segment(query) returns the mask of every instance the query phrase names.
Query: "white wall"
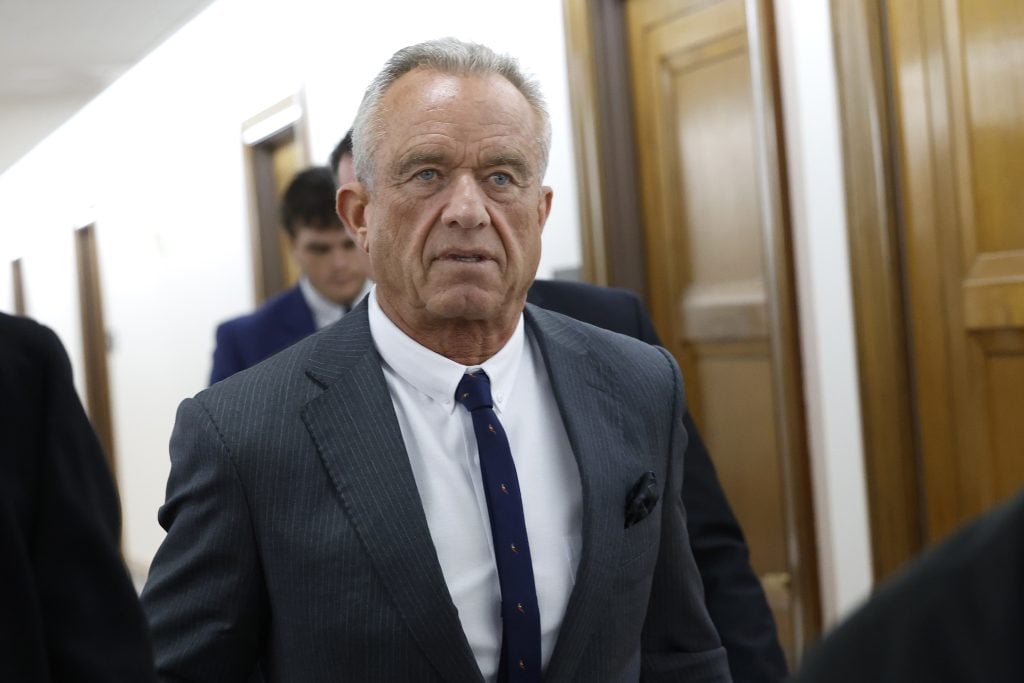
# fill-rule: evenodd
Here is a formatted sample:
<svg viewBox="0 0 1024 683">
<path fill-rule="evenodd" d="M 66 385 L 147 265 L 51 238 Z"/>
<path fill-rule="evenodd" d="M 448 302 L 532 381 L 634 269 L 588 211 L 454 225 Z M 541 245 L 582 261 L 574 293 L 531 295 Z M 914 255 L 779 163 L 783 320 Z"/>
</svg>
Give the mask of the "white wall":
<svg viewBox="0 0 1024 683">
<path fill-rule="evenodd" d="M 866 597 L 872 585 L 872 559 L 868 519 L 850 275 L 836 79 L 829 0 L 778 0 L 775 4 L 794 249 L 804 376 L 804 391 L 810 450 L 823 611 L 826 624 L 832 623 Z"/>
<path fill-rule="evenodd" d="M 300 90 L 305 92 L 314 161 L 323 162 L 350 124 L 366 84 L 392 52 L 406 44 L 448 35 L 480 42 L 515 55 L 540 81 L 551 108 L 554 140 L 547 180 L 557 195 L 545 235 L 541 274 L 579 265 L 580 249 L 561 4 L 552 0 L 525 0 L 501 7 L 469 0 L 450 0 L 442 5 L 402 0 L 373 3 L 342 3 L 308 0 L 219 0 L 0 177 L 0 309 L 12 310 L 9 261 L 23 256 L 29 314 L 54 328 L 66 343 L 79 383 L 83 377 L 72 229 L 96 221 L 106 321 L 113 340 L 110 369 L 117 456 L 124 512 L 126 556 L 136 571 L 144 572 L 163 535 L 156 520 L 168 473 L 167 445 L 177 402 L 206 386 L 216 323 L 250 309 L 254 300 L 240 131 L 242 122 Z"/>
</svg>

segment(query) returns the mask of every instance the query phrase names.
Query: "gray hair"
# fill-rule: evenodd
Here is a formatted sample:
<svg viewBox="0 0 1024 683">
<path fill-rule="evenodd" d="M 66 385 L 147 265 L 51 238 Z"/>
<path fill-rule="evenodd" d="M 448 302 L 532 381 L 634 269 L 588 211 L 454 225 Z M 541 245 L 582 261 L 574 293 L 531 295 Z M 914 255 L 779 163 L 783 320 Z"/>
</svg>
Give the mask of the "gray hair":
<svg viewBox="0 0 1024 683">
<path fill-rule="evenodd" d="M 517 60 L 511 56 L 498 54 L 482 44 L 465 42 L 450 37 L 425 42 L 400 49 L 388 61 L 366 90 L 353 125 L 353 153 L 355 173 L 360 182 L 372 188 L 376 174 L 375 159 L 378 146 L 385 134 L 381 103 L 388 89 L 403 75 L 417 68 L 425 68 L 444 74 L 463 76 L 493 74 L 505 78 L 524 96 L 538 118 L 540 131 L 537 145 L 540 155 L 539 179 L 542 180 L 547 167 L 551 135 L 550 119 L 538 83 L 523 72 Z"/>
</svg>

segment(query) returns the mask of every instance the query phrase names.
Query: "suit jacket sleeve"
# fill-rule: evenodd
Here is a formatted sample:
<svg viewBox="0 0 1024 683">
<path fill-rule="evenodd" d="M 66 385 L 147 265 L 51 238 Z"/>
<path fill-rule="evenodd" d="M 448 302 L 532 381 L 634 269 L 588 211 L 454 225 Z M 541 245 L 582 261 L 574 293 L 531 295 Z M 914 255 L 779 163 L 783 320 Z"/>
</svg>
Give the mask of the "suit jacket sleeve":
<svg viewBox="0 0 1024 683">
<path fill-rule="evenodd" d="M 101 447 L 75 392 L 69 360 L 55 333 L 39 325 L 34 336 L 38 361 L 27 380 L 44 382 L 41 406 L 41 417 L 33 414 L 23 429 L 39 428 L 41 435 L 35 455 L 38 468 L 34 495 L 34 519 L 25 545 L 28 549 L 49 674 L 53 680 L 144 681 L 154 680 L 151 647 L 136 593 L 119 554 L 120 514 L 115 488 Z M 0 651 L 33 636 L 23 631 L 5 639 Z M 10 554 L 2 553 L 5 565 L 16 560 Z M 29 632 L 29 623 L 21 624 Z"/>
<path fill-rule="evenodd" d="M 778 641 L 774 620 L 759 580 L 752 569 L 744 536 L 718 479 L 714 466 L 696 425 L 687 408 L 682 418 L 689 439 L 685 455 L 686 474 L 683 481 L 682 498 L 686 505 L 687 523 L 693 553 L 702 577 L 707 607 L 727 651 L 733 678 L 744 683 L 775 683 L 787 677 L 787 665 Z M 633 296 L 637 338 L 660 347 L 661 342 L 639 299 Z"/>
<path fill-rule="evenodd" d="M 232 458 L 212 419 L 198 399 L 188 399 L 180 405 L 170 445 L 172 465 L 165 502 L 158 517 L 167 534 L 154 559 L 142 599 L 153 637 L 158 675 L 171 680 L 245 681 L 254 669 L 267 622 L 267 602 L 247 499 Z"/>
</svg>

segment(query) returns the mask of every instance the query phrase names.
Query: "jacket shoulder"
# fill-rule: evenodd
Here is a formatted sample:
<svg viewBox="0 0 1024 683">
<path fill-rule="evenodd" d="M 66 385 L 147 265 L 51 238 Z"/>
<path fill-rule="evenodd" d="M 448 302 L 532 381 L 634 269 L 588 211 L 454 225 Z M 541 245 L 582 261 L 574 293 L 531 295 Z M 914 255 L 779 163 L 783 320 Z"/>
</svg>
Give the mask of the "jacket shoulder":
<svg viewBox="0 0 1024 683">
<path fill-rule="evenodd" d="M 675 362 L 667 352 L 633 336 L 583 321 L 575 317 L 533 305 L 527 305 L 527 314 L 543 337 L 557 344 L 586 351 L 603 368 L 603 372 L 624 382 L 673 383 L 680 372 Z"/>
<path fill-rule="evenodd" d="M 578 282 L 555 280 L 535 280 L 528 293 L 528 301 L 548 310 L 556 311 L 585 322 L 619 331 L 614 324 L 610 327 L 602 322 L 615 320 L 620 317 L 632 318 L 634 309 L 642 306 L 640 299 L 635 293 L 625 289 L 606 287 Z"/>
<path fill-rule="evenodd" d="M 567 281 L 536 280 L 529 291 L 527 301 L 543 308 L 561 313 L 590 324 L 634 337 L 651 344 L 661 344 L 639 296 L 628 290 Z"/>
<path fill-rule="evenodd" d="M 36 370 L 56 366 L 70 374 L 70 362 L 62 344 L 54 331 L 48 327 L 29 318 L 0 314 L 0 367 L 7 366 L 14 369 L 31 367 Z"/>
<path fill-rule="evenodd" d="M 269 298 L 253 312 L 230 319 L 218 325 L 218 336 L 223 332 L 234 334 L 250 334 L 266 328 L 274 328 L 278 326 L 281 319 L 293 311 L 296 307 L 305 306 L 301 293 L 297 286 Z"/>
</svg>

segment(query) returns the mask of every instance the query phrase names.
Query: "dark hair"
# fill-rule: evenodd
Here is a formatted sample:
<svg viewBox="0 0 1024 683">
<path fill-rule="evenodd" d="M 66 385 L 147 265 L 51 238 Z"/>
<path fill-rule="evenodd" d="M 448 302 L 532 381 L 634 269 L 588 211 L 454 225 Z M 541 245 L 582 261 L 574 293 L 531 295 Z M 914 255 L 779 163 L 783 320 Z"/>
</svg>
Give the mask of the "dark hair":
<svg viewBox="0 0 1024 683">
<path fill-rule="evenodd" d="M 353 154 L 353 130 L 350 128 L 343 138 L 335 147 L 331 153 L 329 159 L 329 168 L 336 187 L 338 184 L 337 168 L 339 163 L 344 156 Z"/>
<path fill-rule="evenodd" d="M 331 229 L 343 227 L 337 215 L 335 198 L 336 190 L 331 171 L 326 167 L 318 166 L 309 168 L 297 173 L 284 192 L 281 205 L 281 218 L 284 228 L 290 236 L 295 238 L 297 227 L 310 227 L 316 229 Z"/>
</svg>

